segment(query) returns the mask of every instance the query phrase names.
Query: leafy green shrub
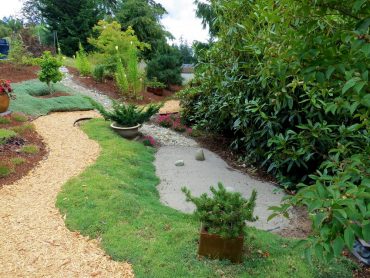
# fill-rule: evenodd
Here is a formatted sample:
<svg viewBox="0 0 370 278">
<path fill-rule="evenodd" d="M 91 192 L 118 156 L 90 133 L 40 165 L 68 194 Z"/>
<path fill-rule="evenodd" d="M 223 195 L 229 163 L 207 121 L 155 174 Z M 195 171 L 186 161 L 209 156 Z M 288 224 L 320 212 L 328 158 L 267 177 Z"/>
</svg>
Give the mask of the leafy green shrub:
<svg viewBox="0 0 370 278">
<path fill-rule="evenodd" d="M 12 171 L 10 167 L 6 165 L 1 165 L 0 163 L 0 178 L 2 178 L 6 177 L 10 175 Z"/>
<path fill-rule="evenodd" d="M 287 198 L 282 206 L 270 208 L 275 211 L 270 218 L 280 214 L 288 214 L 288 210 L 290 206 L 307 206 L 309 214 L 313 223 L 314 234 L 309 237 L 309 241 L 302 242 L 306 245 L 306 256 L 309 257 L 314 254 L 321 260 L 329 260 L 334 257 L 340 256 L 344 247 L 352 249 L 355 238 L 361 238 L 368 242 L 370 241 L 370 189 L 369 185 L 370 179 L 370 163 L 367 154 L 357 154 L 343 161 L 333 158 L 333 160 L 323 163 L 321 171 L 311 177 L 314 182 L 312 186 L 305 186 L 294 196 Z"/>
<path fill-rule="evenodd" d="M 105 66 L 100 64 L 96 66 L 93 71 L 93 76 L 94 80 L 101 83 L 101 81 L 102 83 L 104 78 L 105 72 Z"/>
<path fill-rule="evenodd" d="M 35 154 L 39 152 L 39 147 L 35 145 L 26 145 L 22 147 L 20 151 L 23 153 L 28 154 Z"/>
<path fill-rule="evenodd" d="M 112 76 L 115 74 L 117 67 L 117 61 L 121 61 L 125 69 L 128 64 L 128 60 L 130 57 L 130 52 L 134 47 L 138 50 L 142 50 L 149 47 L 149 44 L 141 43 L 136 36 L 132 28 L 130 26 L 126 31 L 122 31 L 121 25 L 117 21 L 109 22 L 100 20 L 96 26 L 93 29 L 97 36 L 89 38 L 88 41 L 97 51 L 94 56 L 95 60 L 99 61 L 100 64 L 104 64 L 107 70 Z"/>
<path fill-rule="evenodd" d="M 320 258 L 330 258 L 340 254 L 345 244 L 351 249 L 354 236 L 369 239 L 369 181 L 368 164 L 370 136 L 369 110 L 370 106 L 369 85 L 370 58 L 369 35 L 370 2 L 366 1 L 310 0 L 297 1 L 287 0 L 279 1 L 279 5 L 270 5 L 266 1 L 218 0 L 211 3 L 219 27 L 218 38 L 207 51 L 200 55 L 193 87 L 181 93 L 184 117 L 198 125 L 222 132 L 233 132 L 235 136 L 234 147 L 244 151 L 248 162 L 262 165 L 279 179 L 282 185 L 295 191 L 299 189 L 297 195 L 290 198 L 279 208 L 272 208 L 278 212 L 285 214 L 291 205 L 305 205 L 312 215 L 314 235 L 306 242 L 311 248 L 305 248 L 308 256 L 313 252 Z"/>
<path fill-rule="evenodd" d="M 106 120 L 110 120 L 115 122 L 119 125 L 126 127 L 132 127 L 141 124 L 150 119 L 153 115 L 157 113 L 162 105 L 151 104 L 145 107 L 139 107 L 135 105 L 131 104 L 126 104 L 114 102 L 113 107 L 113 111 L 109 111 L 105 110 L 103 106 L 97 103 L 94 103 L 96 107 Z"/>
<path fill-rule="evenodd" d="M 311 183 L 309 175 L 314 173 L 324 161 L 336 153 L 342 158 L 348 157 L 369 144 L 367 116 L 370 107 L 369 86 L 370 57 L 369 50 L 369 29 L 365 22 L 370 13 L 369 3 L 364 1 L 348 2 L 336 1 L 315 1 L 316 5 L 308 0 L 300 1 L 284 0 L 278 5 L 270 5 L 265 1 L 219 0 L 211 2 L 220 28 L 217 41 L 212 44 L 209 50 L 200 55 L 193 87 L 181 93 L 184 116 L 191 122 L 215 131 L 235 134 L 235 140 L 232 146 L 244 152 L 248 162 L 262 165 L 271 173 L 275 175 L 284 186 L 294 190 L 297 183 L 302 182 Z M 337 7 L 343 4 L 343 9 Z"/>
<path fill-rule="evenodd" d="M 254 210 L 256 203 L 257 192 L 254 189 L 248 201 L 242 197 L 240 193 L 227 191 L 221 183 L 218 184 L 218 189 L 211 187 L 210 189 L 214 197 L 210 197 L 205 193 L 198 197 L 193 197 L 188 189 L 184 186 L 182 189 L 186 196 L 186 200 L 193 203 L 196 207 L 195 213 L 201 222 L 204 228 L 210 233 L 219 235 L 225 238 L 235 238 L 245 233 L 245 221 L 255 221 L 257 218 L 253 216 Z"/>
<path fill-rule="evenodd" d="M 80 51 L 76 52 L 76 59 L 75 64 L 81 76 L 89 76 L 87 75 L 91 74 L 91 65 L 89 61 L 86 53 L 81 43 L 79 45 L 79 50 Z"/>
<path fill-rule="evenodd" d="M 46 83 L 49 89 L 49 93 L 52 93 L 53 90 L 51 82 L 55 83 L 62 80 L 63 75 L 62 74 L 58 69 L 62 66 L 62 62 L 57 58 L 52 56 L 51 52 L 49 51 L 45 51 L 39 62 L 41 69 L 39 73 L 39 80 Z"/>
</svg>

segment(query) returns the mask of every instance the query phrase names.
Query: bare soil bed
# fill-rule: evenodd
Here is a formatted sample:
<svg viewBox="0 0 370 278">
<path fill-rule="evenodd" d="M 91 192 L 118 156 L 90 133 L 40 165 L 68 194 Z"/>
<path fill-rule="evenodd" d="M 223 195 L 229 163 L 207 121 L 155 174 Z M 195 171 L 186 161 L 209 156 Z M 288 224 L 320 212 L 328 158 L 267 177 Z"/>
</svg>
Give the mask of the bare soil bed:
<svg viewBox="0 0 370 278">
<path fill-rule="evenodd" d="M 38 78 L 37 76 L 37 72 L 41 69 L 37 66 L 24 66 L 26 65 L 17 66 L 13 64 L 10 63 L 0 62 L 0 79 L 10 80 L 13 83 L 20 82 L 24 81 Z"/>
<path fill-rule="evenodd" d="M 11 116 L 4 117 L 12 122 L 5 124 L 0 124 L 0 129 L 13 129 L 16 131 L 22 130 L 14 137 L 7 140 L 5 144 L 0 144 L 0 165 L 8 167 L 11 171 L 10 174 L 3 177 L 0 176 L 0 189 L 5 185 L 10 184 L 24 176 L 42 160 L 46 155 L 47 151 L 42 139 L 34 129 L 30 121 L 26 122 L 18 122 L 12 119 Z M 38 149 L 36 153 L 31 153 L 23 152 L 22 148 L 28 145 L 34 146 Z"/>
<path fill-rule="evenodd" d="M 68 66 L 68 71 L 72 76 L 74 81 L 79 84 L 89 89 L 97 90 L 113 99 L 117 100 L 122 98 L 122 94 L 120 94 L 118 87 L 113 79 L 106 79 L 101 83 L 97 82 L 91 77 L 83 77 L 79 75 L 78 71 L 74 68 Z M 160 102 L 167 100 L 172 97 L 173 97 L 176 92 L 183 88 L 180 86 L 171 86 L 171 90 L 164 90 L 163 96 L 159 96 L 152 93 L 146 91 L 141 93 L 143 99 L 139 100 L 126 100 L 126 102 L 142 105 L 145 104 Z"/>
</svg>

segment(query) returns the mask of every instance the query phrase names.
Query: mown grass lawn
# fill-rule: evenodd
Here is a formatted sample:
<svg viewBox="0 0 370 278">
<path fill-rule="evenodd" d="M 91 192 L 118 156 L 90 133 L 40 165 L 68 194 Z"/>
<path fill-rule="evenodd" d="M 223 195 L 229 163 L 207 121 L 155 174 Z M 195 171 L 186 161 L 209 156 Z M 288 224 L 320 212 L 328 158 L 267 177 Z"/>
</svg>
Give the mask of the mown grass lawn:
<svg viewBox="0 0 370 278">
<path fill-rule="evenodd" d="M 45 115 L 51 112 L 62 111 L 66 111 L 89 110 L 93 109 L 91 103 L 87 97 L 76 93 L 71 89 L 59 83 L 54 85 L 55 92 L 66 92 L 72 95 L 70 96 L 64 96 L 53 98 L 37 98 L 37 96 L 48 94 L 48 89 L 45 84 L 37 80 L 31 80 L 23 82 L 11 84 L 16 94 L 16 99 L 11 101 L 10 106 L 10 110 L 14 112 L 20 112 L 32 116 L 38 116 Z"/>
<path fill-rule="evenodd" d="M 160 180 L 155 176 L 154 159 L 154 150 L 139 143 L 125 140 L 119 137 L 110 130 L 108 122 L 98 119 L 86 123 L 83 128 L 90 138 L 99 142 L 102 148 L 102 152 L 96 163 L 79 176 L 66 183 L 57 199 L 57 206 L 62 214 L 66 214 L 66 223 L 69 229 L 78 231 L 93 238 L 101 237 L 102 246 L 113 259 L 129 261 L 133 266 L 136 277 L 156 278 L 173 277 L 331 277 L 352 277 L 353 264 L 344 259 L 331 265 L 315 264 L 311 266 L 302 257 L 302 250 L 292 249 L 295 241 L 282 238 L 273 234 L 250 228 L 247 236 L 251 246 L 246 247 L 244 264 L 234 265 L 224 261 L 198 260 L 196 255 L 199 223 L 190 216 L 165 206 L 160 203 L 156 186 Z"/>
</svg>

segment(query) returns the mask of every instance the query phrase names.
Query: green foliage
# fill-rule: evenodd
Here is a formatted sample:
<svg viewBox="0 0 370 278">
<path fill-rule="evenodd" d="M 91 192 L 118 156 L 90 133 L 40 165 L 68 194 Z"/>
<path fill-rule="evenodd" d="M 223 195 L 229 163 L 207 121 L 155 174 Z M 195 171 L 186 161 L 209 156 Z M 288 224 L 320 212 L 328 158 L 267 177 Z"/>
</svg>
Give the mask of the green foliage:
<svg viewBox="0 0 370 278">
<path fill-rule="evenodd" d="M 352 249 L 355 238 L 360 238 L 370 242 L 370 186 L 369 188 L 370 164 L 368 155 L 361 154 L 355 155 L 344 161 L 340 161 L 338 157 L 326 162 L 322 166 L 322 171 L 317 174 L 310 177 L 314 180 L 314 185 L 304 187 L 294 196 L 287 198 L 281 207 L 270 208 L 275 211 L 271 218 L 280 213 L 287 214 L 290 206 L 307 206 L 310 217 L 311 216 L 315 233 L 310 237 L 308 242 L 305 241 L 306 247 L 306 256 L 310 257 L 313 253 L 321 260 L 328 260 L 341 255 L 343 248 Z"/>
<path fill-rule="evenodd" d="M 166 88 L 166 85 L 163 83 L 156 80 L 158 79 L 154 78 L 152 81 L 148 81 L 146 82 L 146 86 L 154 88 L 162 88 L 162 89 Z"/>
<path fill-rule="evenodd" d="M 125 95 L 129 95 L 129 86 L 126 72 L 125 71 L 124 67 L 121 60 L 119 60 L 116 65 L 116 71 L 114 76 L 115 76 L 116 83 L 121 93 Z"/>
<path fill-rule="evenodd" d="M 79 43 L 79 51 L 76 52 L 76 60 L 75 64 L 81 76 L 88 76 L 90 73 L 91 75 L 91 65 L 87 57 L 87 55 L 81 43 Z"/>
<path fill-rule="evenodd" d="M 163 45 L 160 49 L 155 55 L 152 60 L 148 62 L 147 67 L 147 75 L 148 79 L 153 80 L 155 77 L 158 81 L 168 85 L 181 85 L 182 83 L 181 71 L 182 61 L 182 57 L 177 48 L 166 45 Z"/>
<path fill-rule="evenodd" d="M 27 154 L 31 154 L 29 155 L 35 154 L 39 152 L 39 147 L 35 145 L 27 145 L 23 146 L 20 150 L 20 152 Z"/>
<path fill-rule="evenodd" d="M 9 166 L 0 164 L 0 178 L 2 178 L 6 177 L 10 175 L 12 171 L 10 167 Z"/>
<path fill-rule="evenodd" d="M 11 163 L 16 166 L 18 166 L 23 164 L 27 161 L 23 158 L 21 157 L 15 157 L 11 159 Z"/>
<path fill-rule="evenodd" d="M 140 74 L 138 66 L 138 54 L 137 56 L 138 51 L 136 47 L 132 46 L 129 49 L 128 53 L 127 64 L 127 80 L 129 85 L 130 95 L 135 98 L 137 98 L 139 93 L 142 91 L 143 78 Z"/>
<path fill-rule="evenodd" d="M 46 50 L 40 60 L 39 64 L 41 68 L 41 70 L 39 73 L 39 80 L 46 83 L 49 89 L 49 93 L 52 93 L 53 90 L 51 82 L 55 83 L 62 80 L 63 75 L 62 74 L 58 69 L 62 66 L 62 62 L 57 58 L 52 56 L 51 52 Z"/>
<path fill-rule="evenodd" d="M 92 35 L 92 28 L 103 16 L 102 12 L 96 1 L 88 0 L 68 0 L 64 1 L 42 0 L 31 1 L 29 10 L 31 13 L 36 10 L 40 15 L 43 21 L 45 21 L 51 32 L 56 31 L 61 48 L 64 54 L 71 56 L 78 50 L 78 46 L 80 42 L 88 50 L 87 38 Z"/>
<path fill-rule="evenodd" d="M 135 105 L 131 104 L 126 104 L 115 102 L 113 104 L 113 111 L 109 111 L 105 110 L 102 104 L 94 103 L 96 107 L 106 120 L 110 120 L 115 122 L 120 125 L 126 127 L 132 127 L 145 122 L 149 120 L 152 116 L 158 112 L 162 104 L 151 104 L 145 107 L 139 107 Z"/>
<path fill-rule="evenodd" d="M 93 76 L 94 80 L 101 83 L 102 82 L 103 82 L 105 74 L 105 66 L 100 64 L 96 66 L 95 67 L 93 71 Z"/>
<path fill-rule="evenodd" d="M 49 93 L 49 89 L 46 85 L 37 80 L 32 80 L 13 84 L 14 91 L 16 92 L 17 98 L 11 101 L 9 109 L 15 112 L 23 113 L 32 116 L 38 116 L 45 115 L 51 112 L 62 111 L 72 111 L 89 110 L 93 109 L 89 99 L 83 95 L 77 94 L 70 89 L 60 84 L 54 85 L 54 89 L 59 92 L 67 92 L 72 95 L 53 98 L 44 99 L 33 97 L 39 95 L 44 95 Z"/>
<path fill-rule="evenodd" d="M 211 2 L 219 28 L 218 39 L 201 57 L 193 87 L 182 93 L 182 104 L 185 108 L 184 116 L 199 125 L 221 132 L 232 132 L 236 135 L 233 147 L 238 148 L 247 154 L 247 162 L 263 165 L 268 171 L 276 176 L 283 185 L 294 191 L 301 187 L 296 185 L 303 182 L 307 187 L 298 191 L 297 195 L 277 210 L 284 213 L 291 204 L 306 205 L 313 216 L 314 237 L 308 242 L 314 249 L 306 249 L 307 256 L 313 251 L 320 259 L 324 257 L 329 259 L 339 254 L 345 244 L 350 247 L 354 235 L 368 238 L 369 201 L 368 184 L 368 172 L 357 162 L 366 160 L 370 153 L 368 146 L 370 142 L 369 101 L 370 40 L 369 31 L 370 3 L 366 1 L 308 0 L 300 1 L 284 0 L 273 6 L 267 1 L 219 0 Z"/>
<path fill-rule="evenodd" d="M 216 190 L 212 185 L 210 189 L 214 197 L 210 197 L 205 193 L 198 197 L 192 196 L 190 190 L 183 186 L 182 190 L 186 196 L 186 201 L 191 202 L 197 207 L 195 213 L 197 217 L 201 222 L 204 228 L 210 233 L 219 235 L 225 238 L 235 238 L 245 233 L 245 221 L 254 221 L 257 219 L 253 215 L 256 202 L 257 193 L 254 189 L 249 200 L 244 199 L 239 192 L 228 192 L 220 182 Z"/>
<path fill-rule="evenodd" d="M 25 58 L 26 60 L 29 55 L 27 52 L 21 39 L 13 39 L 10 44 L 10 47 L 8 55 L 8 59 L 14 64 L 19 67 L 20 66 L 24 64 L 23 61 Z"/>
<path fill-rule="evenodd" d="M 143 55 L 146 60 L 153 58 L 153 57 L 162 44 L 166 43 L 167 38 L 172 38 L 172 35 L 164 29 L 160 22 L 161 19 L 167 12 L 162 5 L 154 1 L 142 0 L 126 0 L 120 1 L 116 11 L 116 17 L 124 29 L 132 28 L 140 41 L 145 43 L 151 46 L 143 49 Z"/>
<path fill-rule="evenodd" d="M 286 278 L 290 277 L 311 278 L 324 278 L 352 277 L 353 263 L 345 259 L 338 261 L 331 265 L 318 263 L 315 259 L 311 267 L 300 255 L 301 249 L 293 249 L 296 241 L 282 238 L 271 233 L 247 227 L 250 245 L 246 246 L 245 259 L 242 264 L 233 264 L 224 261 L 198 260 L 196 252 L 199 228 L 199 223 L 190 215 L 179 212 L 161 203 L 156 186 L 159 182 L 153 165 L 155 150 L 144 146 L 139 142 L 123 140 L 109 128 L 109 124 L 100 119 L 95 119 L 83 125 L 82 128 L 90 138 L 97 141 L 101 147 L 101 153 L 95 164 L 87 168 L 84 173 L 66 183 L 58 195 L 56 205 L 60 210 L 62 215 L 66 215 L 66 224 L 68 228 L 91 238 L 100 238 L 102 247 L 114 260 L 131 262 L 136 277 L 159 277 L 163 278 L 182 277 L 233 277 Z M 262 257 L 261 252 L 269 252 L 269 257 Z"/>
<path fill-rule="evenodd" d="M 363 3 L 360 15 L 349 16 L 336 9 L 335 4 L 326 5 L 320 0 L 315 6 L 308 0 L 301 3 L 290 0 L 283 0 L 280 5 L 271 5 L 263 0 L 253 2 L 240 0 L 228 1 L 214 1 L 213 7 L 217 13 L 217 19 L 221 26 L 218 39 L 202 57 L 194 84 L 198 84 L 183 94 L 184 114 L 188 120 L 217 131 L 224 132 L 232 131 L 235 135 L 233 147 L 238 148 L 248 154 L 246 158 L 249 163 L 261 164 L 287 187 L 294 189 L 296 182 L 310 182 L 309 178 L 328 157 L 339 152 L 342 159 L 368 145 L 369 141 L 367 120 L 368 108 L 367 98 L 369 83 L 370 56 L 368 52 L 369 33 L 366 19 L 370 9 L 365 9 L 369 4 Z M 347 2 L 345 11 L 349 10 L 351 15 L 351 5 Z"/>
<path fill-rule="evenodd" d="M 133 47 L 138 50 L 142 50 L 150 46 L 139 41 L 134 32 L 132 28 L 128 28 L 126 31 L 122 31 L 121 26 L 118 22 L 114 21 L 110 23 L 101 19 L 93 29 L 96 36 L 88 39 L 89 43 L 98 51 L 94 55 L 99 64 L 104 64 L 106 68 L 113 76 L 116 71 L 117 67 L 117 61 L 122 61 L 124 67 L 126 68 L 128 64 L 128 59 Z"/>
<path fill-rule="evenodd" d="M 14 131 L 7 129 L 0 129 L 0 145 L 6 143 L 7 140 L 16 136 L 16 133 Z"/>
<path fill-rule="evenodd" d="M 182 40 L 182 38 L 180 38 L 180 42 L 179 46 L 174 46 L 178 49 L 182 59 L 182 63 L 185 64 L 192 64 L 196 63 L 196 60 L 194 56 L 194 52 L 192 48 L 187 42 L 187 41 Z"/>
</svg>

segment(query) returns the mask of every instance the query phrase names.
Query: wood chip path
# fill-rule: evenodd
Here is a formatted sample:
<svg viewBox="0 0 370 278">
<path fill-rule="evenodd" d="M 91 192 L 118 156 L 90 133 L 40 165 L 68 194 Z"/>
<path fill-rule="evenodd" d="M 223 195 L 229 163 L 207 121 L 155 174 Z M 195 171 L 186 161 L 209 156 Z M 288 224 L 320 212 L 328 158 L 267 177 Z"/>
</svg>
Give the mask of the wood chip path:
<svg viewBox="0 0 370 278">
<path fill-rule="evenodd" d="M 78 175 L 88 166 L 94 163 L 100 152 L 99 146 L 95 141 L 91 140 L 77 127 L 73 127 L 74 120 L 83 117 L 96 117 L 95 112 L 82 112 L 55 113 L 38 119 L 34 121 L 38 133 L 42 136 L 50 151 L 48 157 L 26 176 L 12 185 L 5 186 L 0 191 L 0 277 L 133 277 L 131 266 L 127 263 L 112 261 L 99 246 L 98 241 L 92 240 L 70 231 L 66 228 L 63 219 L 55 205 L 57 195 L 62 185 L 72 177 Z"/>
</svg>

